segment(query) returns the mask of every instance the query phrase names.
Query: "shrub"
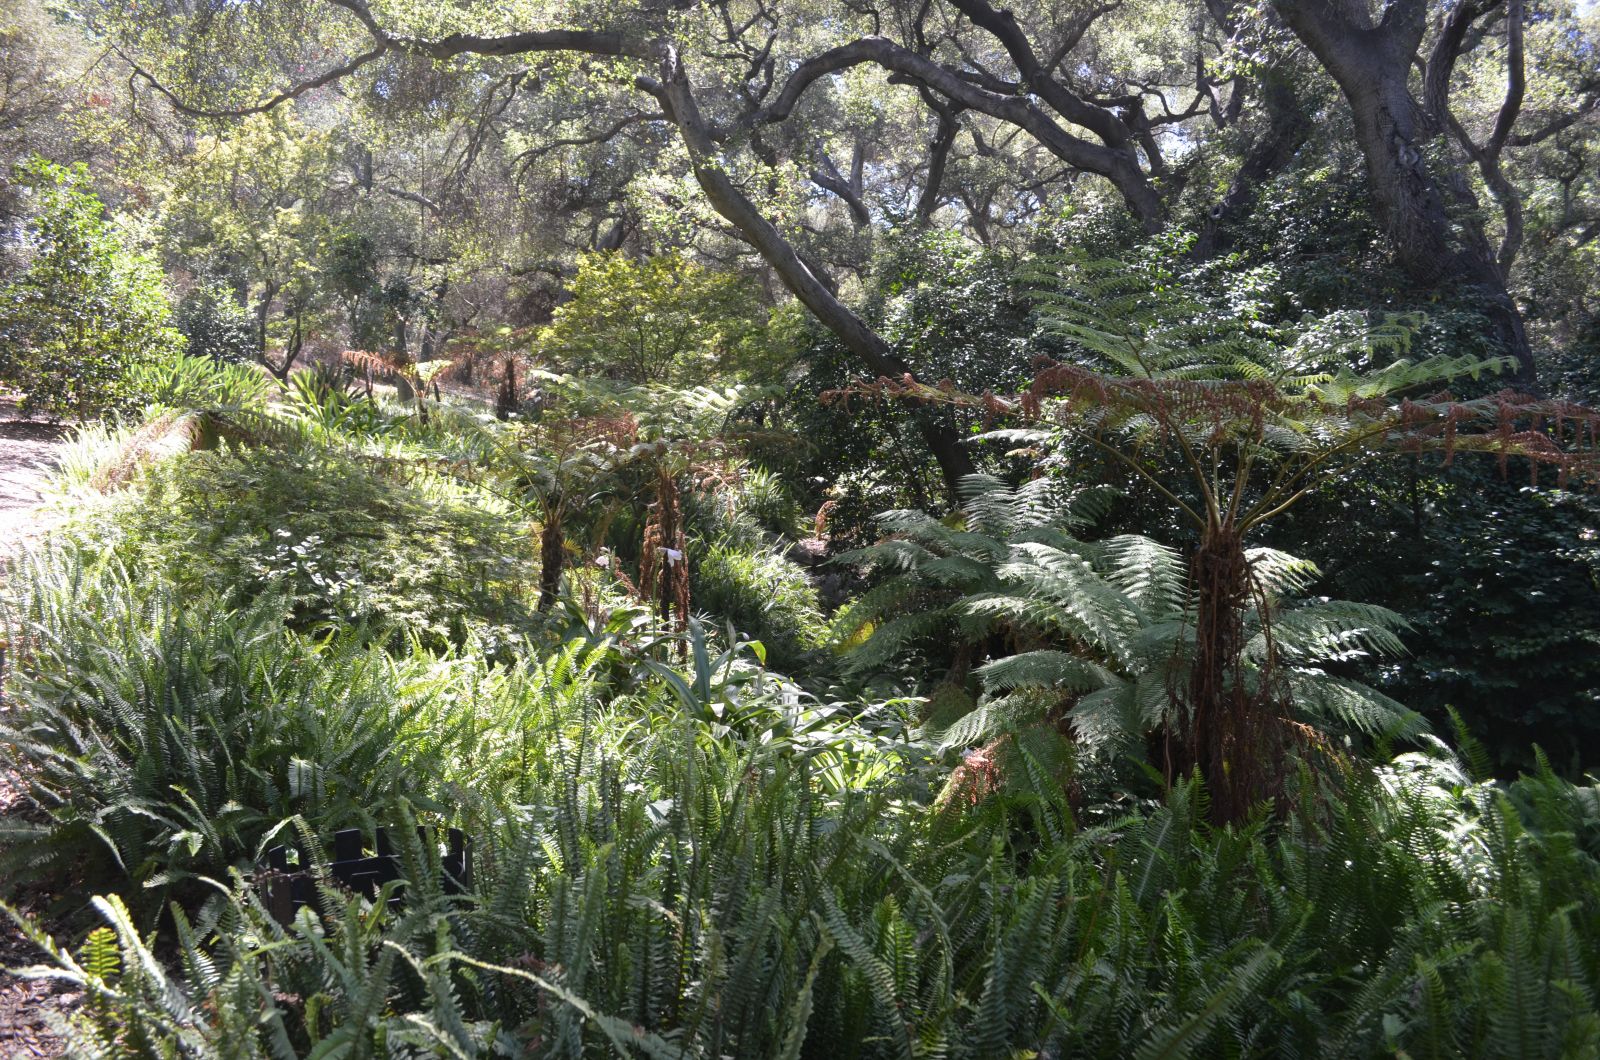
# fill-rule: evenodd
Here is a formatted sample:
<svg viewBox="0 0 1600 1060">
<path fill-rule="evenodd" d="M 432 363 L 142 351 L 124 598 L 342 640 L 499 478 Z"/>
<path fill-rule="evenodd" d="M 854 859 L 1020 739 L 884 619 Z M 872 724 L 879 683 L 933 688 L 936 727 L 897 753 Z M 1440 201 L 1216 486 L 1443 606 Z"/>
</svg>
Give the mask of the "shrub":
<svg viewBox="0 0 1600 1060">
<path fill-rule="evenodd" d="M 1180 781 L 1160 803 L 1130 806 L 1091 828 L 1076 822 L 1058 785 L 929 804 L 936 768 L 893 710 L 814 704 L 785 683 L 752 681 L 693 642 L 686 674 L 650 660 L 614 680 L 618 646 L 574 640 L 540 662 L 490 667 L 480 655 L 395 657 L 345 637 L 318 644 L 281 629 L 269 600 L 244 611 L 60 556 L 38 561 L 15 581 L 10 639 L 17 653 L 0 762 L 26 775 L 45 823 L 7 836 L 2 872 L 73 870 L 88 887 L 121 891 L 94 904 L 108 925 L 72 954 L 27 927 L 88 1000 L 72 1032 L 79 1052 L 117 1056 L 326 1055 L 358 1042 L 369 1056 L 606 1055 L 789 1057 L 1240 1055 L 1589 1055 L 1600 1043 L 1591 994 L 1600 966 L 1600 787 L 1565 784 L 1546 769 L 1507 788 L 1476 782 L 1438 746 L 1375 768 L 1352 762 L 1329 781 L 1296 774 L 1284 813 L 1213 828 L 1201 787 Z M 286 928 L 268 917 L 250 883 L 188 884 L 250 866 L 263 842 L 287 837 L 298 814 L 323 901 Z M 405 878 L 396 910 L 332 888 L 316 842 L 344 823 L 398 835 Z M 464 825 L 476 839 L 477 882 L 467 896 L 441 894 L 435 853 L 409 838 L 418 812 Z M 175 897 L 161 942 L 140 934 L 153 897 Z"/>
<path fill-rule="evenodd" d="M 696 609 L 732 624 L 735 629 L 763 643 L 769 665 L 781 672 L 799 672 L 814 661 L 814 652 L 822 642 L 826 627 L 814 590 L 804 569 L 781 555 L 767 550 L 746 550 L 730 543 L 717 543 L 702 554 L 693 569 L 692 596 Z"/>
<path fill-rule="evenodd" d="M 178 353 L 183 337 L 168 325 L 168 310 L 159 269 L 154 259 L 130 247 L 105 218 L 103 205 L 88 188 L 88 173 L 82 166 L 68 169 L 38 160 L 22 167 L 22 179 L 33 189 L 38 207 L 23 236 L 33 255 L 21 274 L 0 288 L 0 380 L 24 392 L 24 410 L 55 416 L 95 416 L 130 404 L 135 396 L 127 381 L 134 366 Z"/>
<path fill-rule="evenodd" d="M 767 532 L 781 537 L 794 538 L 807 536 L 809 529 L 802 524 L 803 515 L 800 506 L 782 478 L 773 472 L 759 468 L 753 468 L 744 473 L 738 487 L 739 504 L 759 527 Z"/>
<path fill-rule="evenodd" d="M 187 338 L 187 351 L 191 356 L 208 359 L 216 363 L 242 363 L 254 360 L 259 347 L 255 322 L 249 310 L 224 283 L 213 280 L 196 285 L 179 301 L 173 320 L 174 326 Z"/>
<path fill-rule="evenodd" d="M 786 356 L 788 322 L 784 314 L 769 311 L 760 288 L 738 273 L 707 268 L 672 252 L 638 259 L 618 251 L 584 254 L 567 289 L 571 299 L 556 309 L 553 323 L 541 331 L 538 341 L 540 351 L 565 363 L 571 371 L 640 383 L 664 382 L 687 386 L 751 374 L 771 379 Z"/>
<path fill-rule="evenodd" d="M 37 557 L 13 576 L 5 631 L 15 652 L 7 689 L 11 709 L 0 717 L 0 763 L 24 776 L 39 823 L 11 816 L 4 825 L 0 875 L 10 880 L 68 875 L 97 882 L 126 881 L 141 907 L 198 874 L 217 876 L 256 857 L 260 840 L 292 815 L 300 815 L 316 830 L 353 825 L 392 815 L 401 803 L 426 806 L 442 775 L 438 763 L 421 769 L 419 759 L 440 755 L 453 739 L 453 726 L 433 704 L 437 688 L 423 662 L 398 662 L 349 638 L 318 646 L 283 629 L 280 602 L 266 598 L 238 611 L 207 595 L 190 596 L 116 565 L 94 566 L 80 554 L 58 552 Z"/>
<path fill-rule="evenodd" d="M 407 477 L 333 449 L 246 448 L 188 452 L 154 465 L 113 508 L 79 533 L 92 540 L 104 535 L 133 569 L 166 579 L 190 593 L 213 588 L 243 605 L 263 596 L 282 602 L 295 629 L 367 627 L 374 634 L 416 635 L 434 644 L 460 643 L 471 629 L 521 624 L 527 615 L 522 600 L 532 581 L 527 545 L 512 522 L 458 489 L 420 474 Z"/>
<path fill-rule="evenodd" d="M 272 381 L 254 364 L 215 361 L 200 356 L 184 355 L 141 363 L 129 373 L 129 390 L 139 398 L 174 409 L 207 409 L 212 408 L 263 409 L 272 388 Z"/>
</svg>

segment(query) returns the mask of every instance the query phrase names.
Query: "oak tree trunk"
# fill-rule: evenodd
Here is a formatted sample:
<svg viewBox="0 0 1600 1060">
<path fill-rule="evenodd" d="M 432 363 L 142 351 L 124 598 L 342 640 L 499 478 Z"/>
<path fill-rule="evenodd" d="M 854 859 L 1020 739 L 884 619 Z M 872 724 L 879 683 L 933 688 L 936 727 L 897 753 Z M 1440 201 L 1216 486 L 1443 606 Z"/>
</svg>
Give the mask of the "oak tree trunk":
<svg viewBox="0 0 1600 1060">
<path fill-rule="evenodd" d="M 1370 194 L 1379 220 L 1391 242 L 1397 265 L 1419 286 L 1457 285 L 1477 295 L 1494 339 L 1518 364 L 1518 384 L 1531 390 L 1536 384 L 1535 367 L 1522 318 L 1480 221 L 1472 215 L 1476 204 L 1461 161 L 1445 142 L 1447 115 L 1428 113 L 1411 89 L 1411 70 L 1424 31 L 1425 7 L 1416 0 L 1396 0 L 1375 26 L 1358 6 L 1321 0 L 1277 0 L 1279 14 L 1334 79 L 1351 108 L 1357 142 L 1365 159 Z"/>
</svg>

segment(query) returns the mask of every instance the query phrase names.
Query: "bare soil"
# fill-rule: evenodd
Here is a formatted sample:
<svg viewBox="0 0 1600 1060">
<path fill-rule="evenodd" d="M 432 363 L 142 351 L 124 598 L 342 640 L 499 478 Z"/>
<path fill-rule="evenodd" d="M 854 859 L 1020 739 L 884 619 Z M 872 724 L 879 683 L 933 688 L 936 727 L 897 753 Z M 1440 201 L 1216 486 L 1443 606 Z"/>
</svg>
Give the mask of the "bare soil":
<svg viewBox="0 0 1600 1060">
<path fill-rule="evenodd" d="M 47 958 L 33 943 L 23 936 L 9 918 L 0 918 L 0 1058 L 51 1058 L 65 1056 L 65 1044 L 53 1030 L 80 1004 L 81 995 L 58 981 L 26 978 L 9 973 L 8 969 L 23 969 L 40 963 Z M 26 810 L 18 778 L 8 772 L 0 772 L 0 817 L 20 815 Z M 20 912 L 38 919 L 42 913 L 43 896 L 35 894 L 12 895 L 12 903 Z"/>
<path fill-rule="evenodd" d="M 58 461 L 56 457 L 70 429 L 65 426 L 9 417 L 13 410 L 0 400 L 0 551 L 8 552 L 22 539 L 34 536 L 44 523 L 37 509 L 41 502 L 41 488 Z"/>
</svg>

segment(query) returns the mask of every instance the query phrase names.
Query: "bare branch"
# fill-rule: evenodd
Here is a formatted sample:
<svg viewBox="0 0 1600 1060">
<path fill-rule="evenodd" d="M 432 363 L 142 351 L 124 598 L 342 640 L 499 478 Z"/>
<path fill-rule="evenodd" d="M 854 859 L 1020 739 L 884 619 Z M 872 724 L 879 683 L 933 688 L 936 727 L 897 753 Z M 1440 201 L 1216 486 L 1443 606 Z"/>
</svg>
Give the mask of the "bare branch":
<svg viewBox="0 0 1600 1060">
<path fill-rule="evenodd" d="M 296 99 L 308 92 L 328 85 L 350 75 L 386 54 L 391 46 L 387 40 L 380 40 L 372 49 L 311 79 L 297 83 L 260 103 L 238 108 L 207 108 L 188 104 L 148 71 L 119 49 L 117 53 L 128 65 L 135 76 L 146 82 L 166 99 L 178 111 L 191 117 L 210 119 L 234 118 L 269 112 L 286 102 Z"/>
<path fill-rule="evenodd" d="M 1566 110 L 1561 114 L 1533 132 L 1510 137 L 1508 141 L 1510 146 L 1519 147 L 1534 146 L 1592 116 L 1600 106 L 1600 94 L 1591 90 L 1591 94 L 1576 106 Z"/>
<path fill-rule="evenodd" d="M 374 185 L 372 189 L 393 197 L 422 206 L 430 213 L 437 217 L 442 214 L 442 208 L 435 202 L 424 195 L 388 185 Z"/>
<path fill-rule="evenodd" d="M 812 57 L 796 67 L 771 104 L 745 117 L 744 123 L 752 125 L 778 122 L 787 118 L 809 87 L 824 76 L 864 63 L 873 63 L 922 84 L 964 108 L 985 113 L 1024 129 L 1063 162 L 1110 179 L 1147 229 L 1160 227 L 1163 211 L 1159 195 L 1145 176 L 1131 150 L 1114 148 L 1075 136 L 1051 119 L 1027 96 L 1005 95 L 980 88 L 947 67 L 912 52 L 884 37 L 865 37 Z"/>
<path fill-rule="evenodd" d="M 870 214 L 861 197 L 858 183 L 854 180 L 847 181 L 839 171 L 824 145 L 819 141 L 817 145 L 819 167 L 811 172 L 810 179 L 816 184 L 839 198 L 847 207 L 857 228 L 865 227 L 870 221 Z M 858 159 L 862 156 L 858 144 L 856 155 Z"/>
<path fill-rule="evenodd" d="M 1052 76 L 1040 62 L 1021 27 L 1010 10 L 997 11 L 985 0 L 952 0 L 954 6 L 976 25 L 988 32 L 1000 42 L 1016 67 L 1024 84 L 1070 122 L 1088 129 L 1109 146 L 1126 145 L 1133 132 L 1112 110 L 1095 106 L 1081 98 Z M 1092 11 L 1088 18 L 1067 34 L 1070 41 L 1082 36 L 1095 15 Z"/>
<path fill-rule="evenodd" d="M 629 114 L 598 131 L 584 135 L 554 139 L 522 152 L 512 162 L 519 167 L 519 172 L 524 172 L 537 159 L 562 148 L 608 142 L 632 125 L 668 120 L 668 115 L 659 112 Z"/>
</svg>

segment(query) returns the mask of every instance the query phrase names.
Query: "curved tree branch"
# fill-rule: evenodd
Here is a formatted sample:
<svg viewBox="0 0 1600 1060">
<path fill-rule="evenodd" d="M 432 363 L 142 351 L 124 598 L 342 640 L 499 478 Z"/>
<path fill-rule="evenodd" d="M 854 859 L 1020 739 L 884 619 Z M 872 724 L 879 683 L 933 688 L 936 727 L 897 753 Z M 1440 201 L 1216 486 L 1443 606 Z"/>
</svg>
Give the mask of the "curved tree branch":
<svg viewBox="0 0 1600 1060">
<path fill-rule="evenodd" d="M 803 260 L 792 245 L 756 207 L 727 172 L 716 142 L 698 106 L 683 65 L 675 49 L 668 47 L 664 60 L 658 98 L 679 128 L 696 179 L 711 205 L 745 237 L 797 298 L 877 375 L 894 379 L 915 378 L 908 365 L 893 352 L 888 343 L 842 302 Z M 953 497 L 958 482 L 975 469 L 945 412 L 919 418 L 919 428 L 937 461 Z"/>
<path fill-rule="evenodd" d="M 628 114 L 599 131 L 578 136 L 559 138 L 547 141 L 520 153 L 513 160 L 513 164 L 524 171 L 535 161 L 553 151 L 566 147 L 583 146 L 609 142 L 632 125 L 669 120 L 666 114 L 661 112 Z"/>
<path fill-rule="evenodd" d="M 1113 110 L 1092 105 L 1074 93 L 1050 74 L 1038 58 L 1016 18 L 1009 9 L 998 11 L 985 0 L 950 0 L 971 21 L 999 41 L 1016 67 L 1024 84 L 1070 122 L 1089 130 L 1110 147 L 1126 146 L 1133 132 Z M 1072 42 L 1079 39 L 1097 14 L 1097 9 L 1080 26 L 1075 24 L 1067 39 Z"/>
<path fill-rule="evenodd" d="M 1031 98 L 1021 95 L 1006 95 L 979 87 L 953 70 L 913 52 L 884 37 L 865 37 L 823 52 L 801 63 L 790 75 L 771 104 L 746 116 L 744 124 L 755 125 L 785 121 L 808 89 L 823 77 L 867 62 L 906 77 L 951 100 L 956 105 L 990 115 L 1025 130 L 1062 161 L 1112 181 L 1146 229 L 1159 229 L 1165 211 L 1161 198 L 1139 166 L 1136 153 L 1130 148 L 1093 143 L 1069 132 L 1046 115 Z"/>
<path fill-rule="evenodd" d="M 1524 31 L 1524 0 L 1507 0 L 1507 91 L 1497 114 L 1495 124 L 1484 150 L 1497 159 L 1505 146 L 1520 113 L 1526 90 Z"/>
<path fill-rule="evenodd" d="M 173 108 L 190 117 L 209 119 L 235 118 L 270 112 L 285 103 L 298 98 L 308 92 L 329 85 L 350 75 L 386 54 L 392 45 L 386 40 L 380 40 L 373 48 L 315 77 L 295 84 L 262 102 L 238 108 L 209 108 L 192 105 L 183 100 L 151 73 L 119 49 L 117 53 L 139 79 L 143 80 L 167 100 Z"/>
<path fill-rule="evenodd" d="M 959 127 L 955 112 L 947 110 L 938 111 L 938 126 L 929 150 L 926 178 L 915 211 L 916 224 L 920 227 L 927 227 L 940 203 L 942 186 L 950 152 L 954 144 Z"/>
<path fill-rule="evenodd" d="M 850 212 L 855 227 L 862 228 L 870 222 L 870 213 L 862 198 L 858 167 L 853 163 L 851 179 L 846 179 L 839 171 L 827 150 L 826 145 L 819 141 L 816 146 L 819 166 L 810 173 L 811 181 L 843 201 Z M 863 157 L 859 142 L 853 158 L 858 161 Z"/>
</svg>

